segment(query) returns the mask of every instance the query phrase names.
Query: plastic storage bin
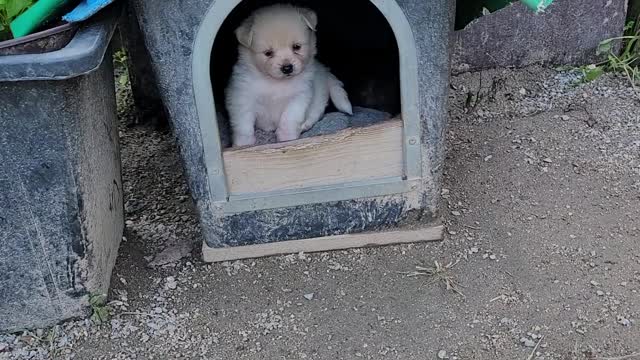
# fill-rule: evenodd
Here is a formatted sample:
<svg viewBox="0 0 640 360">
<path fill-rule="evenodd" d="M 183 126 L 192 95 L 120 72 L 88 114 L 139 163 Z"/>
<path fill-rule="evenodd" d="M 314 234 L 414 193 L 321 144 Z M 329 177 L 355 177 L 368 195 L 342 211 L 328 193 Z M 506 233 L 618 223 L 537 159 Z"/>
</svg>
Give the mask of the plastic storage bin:
<svg viewBox="0 0 640 360">
<path fill-rule="evenodd" d="M 14 330 L 51 325 L 62 320 L 86 314 L 90 295 L 107 291 L 123 230 L 123 200 L 113 71 L 109 45 L 120 9 L 112 7 L 89 24 L 81 26 L 68 44 L 59 50 L 36 54 L 0 56 L 0 217 L 0 330 Z"/>
</svg>

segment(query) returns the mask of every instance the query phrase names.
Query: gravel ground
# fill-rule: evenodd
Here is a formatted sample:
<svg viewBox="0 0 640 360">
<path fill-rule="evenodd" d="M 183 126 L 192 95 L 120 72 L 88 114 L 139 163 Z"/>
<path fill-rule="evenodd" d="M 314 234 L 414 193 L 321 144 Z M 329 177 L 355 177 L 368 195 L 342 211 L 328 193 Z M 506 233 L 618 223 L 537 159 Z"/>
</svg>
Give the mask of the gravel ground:
<svg viewBox="0 0 640 360">
<path fill-rule="evenodd" d="M 87 320 L 68 322 L 55 328 L 0 336 L 0 359 L 237 359 L 640 359 L 640 183 L 640 106 L 627 82 L 609 74 L 589 84 L 576 83 L 580 75 L 533 66 L 522 70 L 495 70 L 452 78 L 447 167 L 443 192 L 447 233 L 444 242 L 311 254 L 301 254 L 209 265 L 199 261 L 200 233 L 171 135 L 142 127 L 121 128 L 127 219 L 126 235 L 114 273 L 109 306 L 113 315 L 102 326 Z M 123 125 L 132 117 L 130 94 L 119 92 Z"/>
</svg>

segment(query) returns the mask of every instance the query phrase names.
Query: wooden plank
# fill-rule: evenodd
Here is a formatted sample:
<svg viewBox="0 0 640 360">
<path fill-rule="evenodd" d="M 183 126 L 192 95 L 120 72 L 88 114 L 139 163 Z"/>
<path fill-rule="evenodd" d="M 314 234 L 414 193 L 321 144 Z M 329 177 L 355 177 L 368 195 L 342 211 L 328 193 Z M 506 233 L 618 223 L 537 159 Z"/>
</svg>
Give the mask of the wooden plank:
<svg viewBox="0 0 640 360">
<path fill-rule="evenodd" d="M 398 230 L 385 232 L 352 234 L 331 236 L 308 239 L 286 241 L 264 244 L 222 248 L 210 248 L 204 242 L 202 251 L 204 262 L 216 262 L 261 257 L 284 254 L 304 252 L 306 253 L 355 248 L 427 241 L 437 241 L 442 239 L 443 225 L 438 225 L 412 230 Z"/>
<path fill-rule="evenodd" d="M 403 176 L 402 120 L 394 119 L 367 127 L 346 129 L 334 134 L 296 140 L 289 142 L 264 145 L 246 148 L 229 149 L 222 154 L 229 191 L 233 194 L 263 192 L 349 182 L 397 176 Z"/>
</svg>

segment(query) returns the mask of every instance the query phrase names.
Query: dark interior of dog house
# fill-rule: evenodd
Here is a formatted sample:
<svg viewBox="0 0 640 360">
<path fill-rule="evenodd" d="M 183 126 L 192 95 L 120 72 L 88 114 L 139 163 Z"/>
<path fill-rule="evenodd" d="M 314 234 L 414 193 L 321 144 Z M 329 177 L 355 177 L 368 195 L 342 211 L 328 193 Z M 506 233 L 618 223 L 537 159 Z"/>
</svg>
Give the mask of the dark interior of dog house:
<svg viewBox="0 0 640 360">
<path fill-rule="evenodd" d="M 330 0 L 319 1 L 301 0 L 290 3 L 296 6 L 304 7 L 314 10 L 318 17 L 317 36 L 318 60 L 328 67 L 334 75 L 343 82 L 350 100 L 354 107 L 378 110 L 385 113 L 390 117 L 399 115 L 401 106 L 400 93 L 399 56 L 398 48 L 394 34 L 387 20 L 370 0 L 352 0 L 348 1 Z M 229 129 L 224 101 L 224 92 L 238 55 L 237 50 L 238 44 L 234 31 L 253 11 L 261 7 L 282 2 L 270 0 L 245 0 L 240 3 L 225 20 L 216 36 L 211 57 L 211 77 L 216 109 L 223 119 L 218 121 L 225 148 L 230 144 L 223 138 L 228 137 Z M 337 111 L 330 102 L 326 113 Z"/>
</svg>

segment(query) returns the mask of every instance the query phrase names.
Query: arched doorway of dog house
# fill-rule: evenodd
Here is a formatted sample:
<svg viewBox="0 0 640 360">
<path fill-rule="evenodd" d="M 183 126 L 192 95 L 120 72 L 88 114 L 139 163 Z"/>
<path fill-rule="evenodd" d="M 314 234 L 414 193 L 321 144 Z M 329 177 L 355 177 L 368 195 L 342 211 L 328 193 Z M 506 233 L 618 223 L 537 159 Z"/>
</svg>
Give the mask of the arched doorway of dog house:
<svg viewBox="0 0 640 360">
<path fill-rule="evenodd" d="M 375 113 L 377 118 L 402 117 L 402 125 L 400 146 L 404 146 L 401 166 L 405 179 L 420 175 L 420 155 L 419 137 L 421 125 L 418 117 L 417 80 L 417 53 L 412 30 L 402 10 L 394 0 L 352 0 L 347 2 L 335 0 L 314 1 L 310 0 L 288 1 L 288 3 L 314 10 L 318 16 L 318 60 L 326 65 L 344 84 L 352 104 L 361 112 Z M 215 194 L 223 194 L 228 198 L 229 190 L 221 167 L 224 148 L 230 146 L 230 132 L 225 105 L 225 91 L 233 66 L 237 60 L 237 40 L 233 31 L 257 8 L 280 2 L 271 0 L 217 0 L 204 19 L 195 41 L 193 59 L 193 75 L 196 103 L 206 151 L 205 160 L 209 165 L 210 179 Z M 330 104 L 326 112 L 336 111 Z"/>
<path fill-rule="evenodd" d="M 346 2 L 335 0 L 314 1 L 300 0 L 291 3 L 314 10 L 318 17 L 317 45 L 318 49 L 317 59 L 328 67 L 336 77 L 342 81 L 352 103 L 359 111 L 376 110 L 383 112 L 388 117 L 400 114 L 400 85 L 398 48 L 393 31 L 381 12 L 368 0 L 354 0 Z M 272 0 L 244 0 L 227 16 L 216 37 L 211 58 L 211 77 L 217 111 L 227 118 L 224 100 L 225 96 L 224 90 L 229 80 L 232 68 L 237 59 L 238 42 L 233 31 L 256 9 L 277 2 Z M 337 111 L 330 102 L 326 112 Z M 385 115 L 372 111 L 368 111 L 376 118 Z M 274 139 L 261 139 L 267 141 Z"/>
</svg>

